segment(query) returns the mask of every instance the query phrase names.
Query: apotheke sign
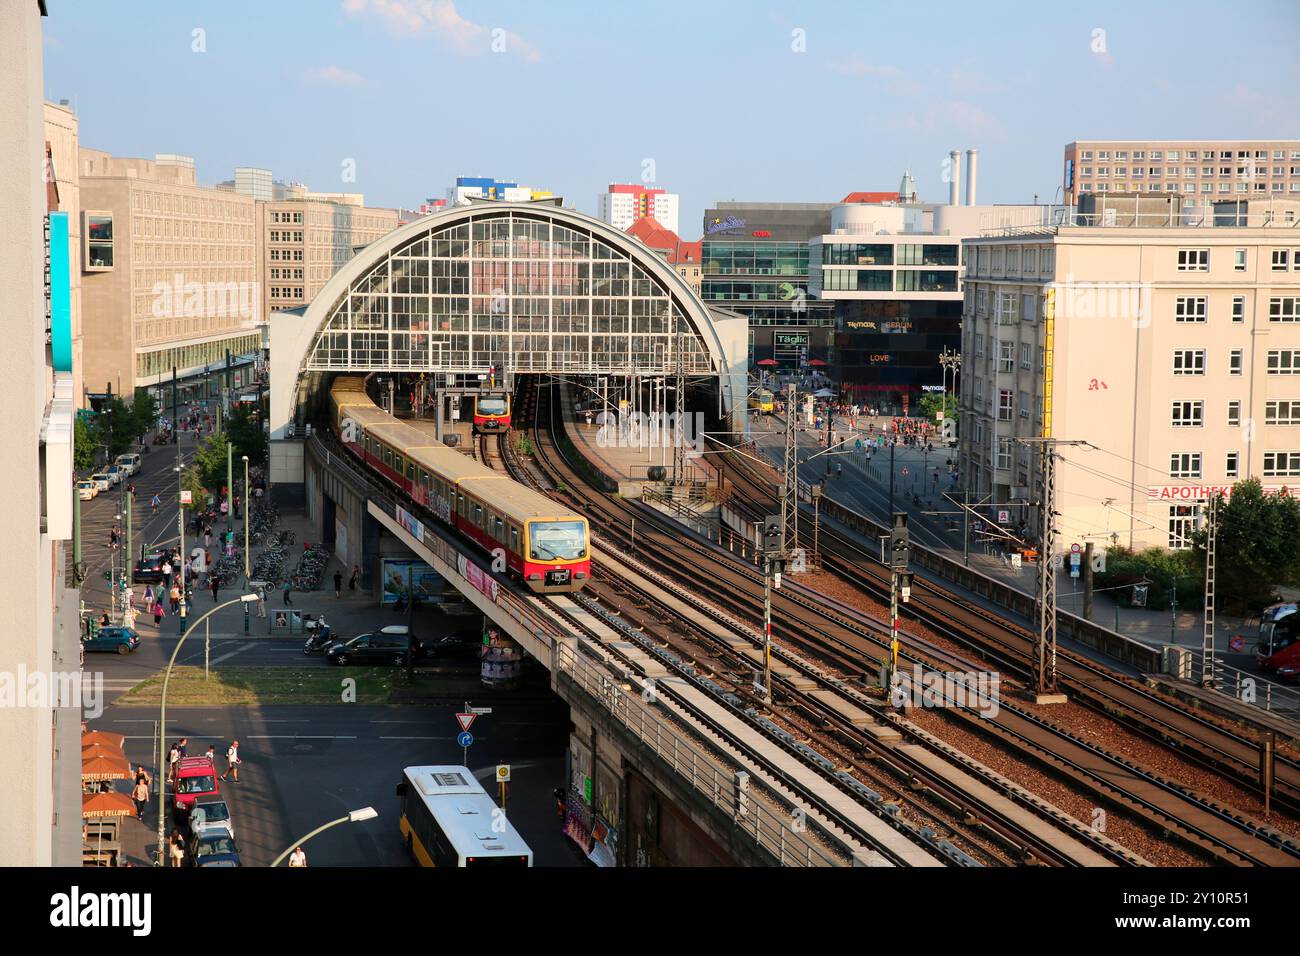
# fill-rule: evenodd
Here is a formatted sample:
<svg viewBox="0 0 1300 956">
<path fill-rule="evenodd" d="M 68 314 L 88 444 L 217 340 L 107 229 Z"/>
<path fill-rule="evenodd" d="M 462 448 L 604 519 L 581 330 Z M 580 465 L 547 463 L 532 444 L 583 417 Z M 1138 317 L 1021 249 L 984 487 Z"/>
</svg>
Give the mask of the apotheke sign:
<svg viewBox="0 0 1300 956">
<path fill-rule="evenodd" d="M 1211 496 L 1217 494 L 1227 498 L 1231 497 L 1232 485 L 1195 486 L 1191 485 L 1180 485 L 1176 486 L 1148 486 L 1148 500 L 1197 502 L 1209 500 Z M 1295 489 L 1286 485 L 1278 486 L 1262 487 L 1263 494 L 1293 496 Z"/>
</svg>

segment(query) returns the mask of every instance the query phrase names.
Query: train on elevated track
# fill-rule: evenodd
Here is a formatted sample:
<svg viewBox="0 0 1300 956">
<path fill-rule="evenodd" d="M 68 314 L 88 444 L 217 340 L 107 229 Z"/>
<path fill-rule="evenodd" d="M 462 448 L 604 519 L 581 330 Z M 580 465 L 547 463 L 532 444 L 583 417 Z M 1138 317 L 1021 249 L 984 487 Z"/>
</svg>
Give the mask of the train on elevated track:
<svg viewBox="0 0 1300 956">
<path fill-rule="evenodd" d="M 369 398 L 361 376 L 340 376 L 334 380 L 330 391 L 332 428 L 346 449 L 461 536 L 492 554 L 503 550 L 508 571 L 536 593 L 572 592 L 581 589 L 590 577 L 590 537 L 587 519 L 463 454 L 435 441 L 428 433 L 388 414 Z"/>
</svg>

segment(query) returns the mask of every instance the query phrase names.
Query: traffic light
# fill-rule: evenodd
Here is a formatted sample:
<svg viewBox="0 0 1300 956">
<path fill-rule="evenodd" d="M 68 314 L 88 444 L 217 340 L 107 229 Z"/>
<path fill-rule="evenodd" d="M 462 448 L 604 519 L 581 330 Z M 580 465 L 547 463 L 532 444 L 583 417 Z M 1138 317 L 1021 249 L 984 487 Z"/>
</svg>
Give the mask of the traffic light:
<svg viewBox="0 0 1300 956">
<path fill-rule="evenodd" d="M 783 528 L 780 516 L 774 515 L 769 515 L 764 518 L 763 539 L 763 549 L 765 553 L 770 554 L 780 553 L 783 549 Z"/>
<path fill-rule="evenodd" d="M 910 537 L 907 526 L 908 517 L 906 513 L 897 513 L 893 514 L 893 526 L 891 530 L 889 547 L 890 555 L 890 567 L 896 571 L 904 571 L 908 568 L 910 557 Z"/>
</svg>

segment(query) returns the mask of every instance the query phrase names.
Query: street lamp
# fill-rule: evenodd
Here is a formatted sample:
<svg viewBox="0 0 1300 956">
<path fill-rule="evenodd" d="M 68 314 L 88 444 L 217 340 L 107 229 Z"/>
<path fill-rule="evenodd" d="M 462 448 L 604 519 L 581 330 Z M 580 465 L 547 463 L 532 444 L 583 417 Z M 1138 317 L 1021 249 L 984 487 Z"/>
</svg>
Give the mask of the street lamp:
<svg viewBox="0 0 1300 956">
<path fill-rule="evenodd" d="M 198 625 L 218 611 L 236 604 L 254 602 L 258 600 L 257 594 L 250 593 L 220 604 L 206 612 L 183 632 L 172 653 L 165 673 L 161 696 L 158 747 L 158 772 L 163 775 L 158 789 L 159 797 L 159 814 L 157 836 L 157 866 L 164 866 L 164 850 L 166 810 L 165 798 L 166 788 L 164 741 L 166 736 L 166 697 L 171 673 L 180 649 L 188 637 Z"/>
<path fill-rule="evenodd" d="M 277 867 L 292 851 L 322 832 L 334 826 L 345 823 L 364 822 L 378 817 L 378 812 L 372 807 L 366 807 L 356 810 L 350 811 L 347 815 L 324 824 L 290 845 L 270 864 L 271 868 Z"/>
<path fill-rule="evenodd" d="M 251 578 L 250 561 L 250 555 L 251 543 L 249 535 L 249 512 L 251 500 L 249 493 L 249 456 L 245 455 L 242 458 L 244 469 L 244 498 L 243 503 L 245 531 L 244 550 L 245 562 L 245 579 Z"/>
</svg>

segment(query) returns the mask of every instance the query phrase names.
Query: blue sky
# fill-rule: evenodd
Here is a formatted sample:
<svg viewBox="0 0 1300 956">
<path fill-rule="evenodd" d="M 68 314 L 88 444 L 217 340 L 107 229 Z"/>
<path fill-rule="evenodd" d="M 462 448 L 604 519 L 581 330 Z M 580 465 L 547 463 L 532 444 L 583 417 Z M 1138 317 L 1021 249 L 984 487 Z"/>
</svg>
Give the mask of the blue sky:
<svg viewBox="0 0 1300 956">
<path fill-rule="evenodd" d="M 698 239 L 703 209 L 718 200 L 835 201 L 851 190 L 895 190 L 905 169 L 913 170 L 922 199 L 944 201 L 943 163 L 950 148 L 978 147 L 980 202 L 1047 201 L 1059 186 L 1062 146 L 1075 138 L 1300 137 L 1300 5 L 1291 0 L 1061 4 L 1032 3 L 672 0 L 638 4 L 621 0 L 236 0 L 180 2 L 49 0 L 45 53 L 46 98 L 71 100 L 79 112 L 82 144 L 133 157 L 172 152 L 193 155 L 204 184 L 231 178 L 236 165 L 262 166 L 321 191 L 363 191 L 369 204 L 408 207 L 443 193 L 457 174 L 492 175 L 554 190 L 582 211 L 595 212 L 595 196 L 610 181 L 640 181 L 650 159 L 656 183 L 682 195 L 681 233 Z M 355 183 L 342 179 L 348 160 L 355 163 Z"/>
</svg>

